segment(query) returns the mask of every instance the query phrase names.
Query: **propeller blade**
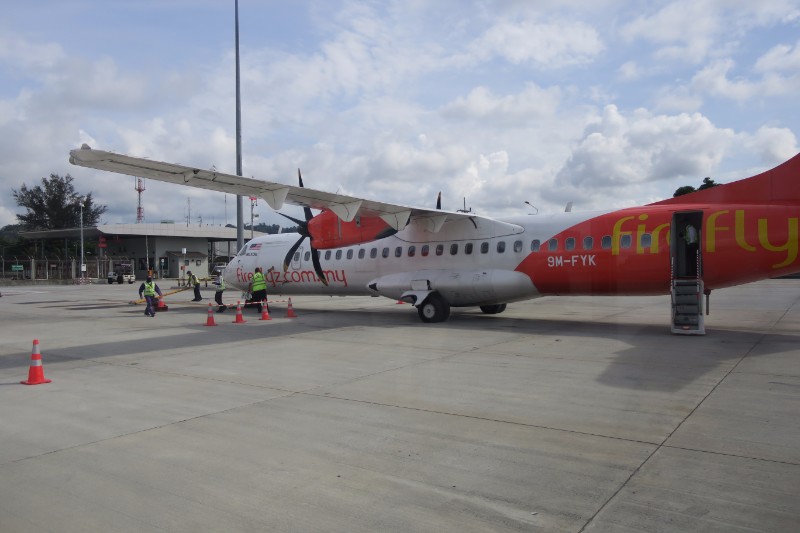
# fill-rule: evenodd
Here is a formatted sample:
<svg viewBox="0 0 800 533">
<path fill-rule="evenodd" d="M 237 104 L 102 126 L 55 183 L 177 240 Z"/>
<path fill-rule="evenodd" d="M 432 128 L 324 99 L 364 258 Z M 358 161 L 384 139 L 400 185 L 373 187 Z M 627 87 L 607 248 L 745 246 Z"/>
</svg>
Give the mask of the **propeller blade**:
<svg viewBox="0 0 800 533">
<path fill-rule="evenodd" d="M 437 210 L 441 210 L 441 192 L 439 192 L 437 198 L 436 204 L 436 208 Z"/>
<path fill-rule="evenodd" d="M 277 213 L 281 215 L 295 223 L 299 226 L 303 226 L 307 224 L 305 222 L 282 213 L 279 212 Z"/>
<path fill-rule="evenodd" d="M 305 238 L 305 236 L 301 236 L 290 249 L 285 257 L 283 264 L 283 271 L 286 272 L 294 254 L 301 244 Z"/>
<path fill-rule="evenodd" d="M 306 222 L 310 221 L 313 217 L 313 215 L 309 207 L 305 206 L 303 207 L 306 220 Z M 298 167 L 298 178 L 299 186 L 300 188 L 304 188 L 304 186 L 300 169 Z"/>
<path fill-rule="evenodd" d="M 325 286 L 329 285 L 328 284 L 324 271 L 322 270 L 319 258 L 319 254 L 317 250 L 312 247 L 311 249 L 312 261 L 315 271 L 318 277 Z"/>
</svg>

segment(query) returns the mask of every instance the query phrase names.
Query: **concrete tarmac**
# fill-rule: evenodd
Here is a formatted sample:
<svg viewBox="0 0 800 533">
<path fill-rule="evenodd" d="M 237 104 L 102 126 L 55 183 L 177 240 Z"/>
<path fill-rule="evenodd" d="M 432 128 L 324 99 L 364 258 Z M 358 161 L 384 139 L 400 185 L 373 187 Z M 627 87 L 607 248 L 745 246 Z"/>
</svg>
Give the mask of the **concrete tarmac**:
<svg viewBox="0 0 800 533">
<path fill-rule="evenodd" d="M 800 279 L 767 281 L 713 292 L 705 337 L 672 336 L 669 332 L 669 297 L 547 298 L 514 304 L 498 316 L 457 308 L 445 324 L 421 324 L 414 309 L 383 298 L 292 297 L 296 318 L 286 318 L 286 303 L 272 303 L 270 322 L 247 309 L 244 324 L 234 324 L 234 309 L 215 316 L 217 327 L 205 327 L 210 290 L 201 304 L 191 303 L 189 291 L 168 297 L 169 311 L 145 318 L 142 305 L 132 306 L 138 285 L 0 287 L 0 532 L 131 532 L 198 531 L 344 532 L 515 531 L 591 532 L 630 531 L 779 532 L 800 531 Z M 47 384 L 26 387 L 33 339 L 39 339 Z"/>
</svg>

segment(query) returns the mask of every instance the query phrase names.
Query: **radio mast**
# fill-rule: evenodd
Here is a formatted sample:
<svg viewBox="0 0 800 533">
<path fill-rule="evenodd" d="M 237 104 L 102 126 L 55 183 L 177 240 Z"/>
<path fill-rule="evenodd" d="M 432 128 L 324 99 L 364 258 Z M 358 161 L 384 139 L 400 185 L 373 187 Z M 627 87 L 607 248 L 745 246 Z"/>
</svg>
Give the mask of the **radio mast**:
<svg viewBox="0 0 800 533">
<path fill-rule="evenodd" d="M 135 189 L 138 193 L 138 199 L 137 216 L 136 223 L 142 223 L 144 219 L 144 209 L 142 206 L 142 193 L 145 189 L 144 182 L 144 178 L 136 178 L 137 182 L 136 183 Z"/>
</svg>

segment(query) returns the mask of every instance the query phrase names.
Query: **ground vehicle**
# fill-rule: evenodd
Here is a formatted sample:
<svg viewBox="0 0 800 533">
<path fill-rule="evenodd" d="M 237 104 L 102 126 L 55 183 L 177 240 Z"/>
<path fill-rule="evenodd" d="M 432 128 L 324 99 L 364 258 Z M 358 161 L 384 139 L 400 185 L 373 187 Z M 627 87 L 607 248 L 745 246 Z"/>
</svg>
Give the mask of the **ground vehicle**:
<svg viewBox="0 0 800 533">
<path fill-rule="evenodd" d="M 115 281 L 120 284 L 124 282 L 131 284 L 135 282 L 135 276 L 132 271 L 132 267 L 130 263 L 120 263 L 114 262 L 114 270 L 109 271 L 107 278 L 109 284 L 113 284 Z"/>
</svg>

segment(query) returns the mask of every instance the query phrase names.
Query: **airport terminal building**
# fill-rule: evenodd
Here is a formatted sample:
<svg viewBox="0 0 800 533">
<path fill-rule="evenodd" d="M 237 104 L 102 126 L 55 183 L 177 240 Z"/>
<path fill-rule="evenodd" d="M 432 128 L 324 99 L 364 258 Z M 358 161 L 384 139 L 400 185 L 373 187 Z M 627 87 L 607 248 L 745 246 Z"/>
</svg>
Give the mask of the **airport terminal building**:
<svg viewBox="0 0 800 533">
<path fill-rule="evenodd" d="M 189 269 L 200 277 L 206 277 L 217 264 L 226 264 L 237 252 L 236 248 L 237 232 L 235 227 L 210 226 L 189 226 L 184 224 L 162 223 L 142 223 L 138 224 L 111 224 L 54 230 L 28 231 L 19 233 L 24 239 L 63 242 L 63 252 L 57 256 L 47 257 L 4 258 L 3 271 L 5 278 L 15 274 L 20 279 L 106 279 L 110 271 L 129 270 L 138 281 L 144 279 L 149 271 L 156 278 L 183 278 Z M 85 274 L 81 276 L 79 243 L 82 235 L 84 243 Z M 98 253 L 85 251 L 90 241 Z M 245 243 L 251 238 L 251 231 L 245 231 Z M 252 237 L 263 235 L 259 232 L 252 232 Z"/>
</svg>

